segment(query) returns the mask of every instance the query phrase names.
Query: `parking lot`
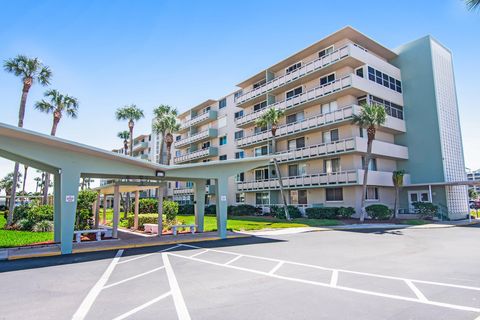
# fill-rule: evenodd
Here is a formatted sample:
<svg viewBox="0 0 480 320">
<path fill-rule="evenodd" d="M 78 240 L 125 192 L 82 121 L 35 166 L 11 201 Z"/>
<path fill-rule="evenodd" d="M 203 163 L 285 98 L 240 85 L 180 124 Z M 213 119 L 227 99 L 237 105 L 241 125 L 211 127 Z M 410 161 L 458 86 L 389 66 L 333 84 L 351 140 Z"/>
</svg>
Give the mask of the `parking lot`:
<svg viewBox="0 0 480 320">
<path fill-rule="evenodd" d="M 27 318 L 46 319 L 254 319 L 476 319 L 480 314 L 480 253 L 474 244 L 480 236 L 480 227 L 458 227 L 443 229 L 344 231 L 314 232 L 276 236 L 246 238 L 190 244 L 171 245 L 152 248 L 144 248 L 5 262 L 0 262 L 0 282 L 3 288 L 0 297 L 1 319 Z"/>
</svg>

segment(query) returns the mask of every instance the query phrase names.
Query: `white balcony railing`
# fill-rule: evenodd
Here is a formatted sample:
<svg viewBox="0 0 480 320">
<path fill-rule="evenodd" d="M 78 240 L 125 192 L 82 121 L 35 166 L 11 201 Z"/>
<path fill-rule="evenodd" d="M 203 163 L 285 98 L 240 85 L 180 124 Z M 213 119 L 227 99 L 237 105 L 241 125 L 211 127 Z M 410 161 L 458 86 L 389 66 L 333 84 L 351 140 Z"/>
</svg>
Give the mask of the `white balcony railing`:
<svg viewBox="0 0 480 320">
<path fill-rule="evenodd" d="M 211 128 L 194 134 L 190 136 L 183 139 L 177 140 L 174 144 L 176 148 L 180 147 L 196 142 L 212 137 L 215 137 L 217 134 L 217 130 Z"/>
<path fill-rule="evenodd" d="M 303 132 L 315 129 L 322 126 L 329 125 L 351 119 L 353 114 L 360 111 L 361 107 L 357 105 L 353 105 L 328 113 L 322 114 L 296 122 L 279 126 L 276 135 L 278 137 L 286 136 L 295 133 Z M 271 131 L 269 130 L 260 133 L 237 139 L 236 142 L 238 148 L 244 147 L 246 146 L 264 142 L 271 138 Z"/>
<path fill-rule="evenodd" d="M 283 186 L 287 189 L 294 188 L 311 187 L 320 186 L 337 185 L 354 184 L 358 183 L 358 174 L 357 170 L 350 170 L 346 171 L 342 171 L 329 173 L 321 173 L 290 177 L 282 177 Z M 238 191 L 272 190 L 279 189 L 278 177 L 264 180 L 239 182 L 237 184 Z"/>
<path fill-rule="evenodd" d="M 355 138 L 351 138 L 328 143 L 324 143 L 316 145 L 280 152 L 276 153 L 277 161 L 281 162 L 285 162 L 303 159 L 313 158 L 322 156 L 335 154 L 342 153 L 355 150 Z"/>
<path fill-rule="evenodd" d="M 191 161 L 198 159 L 204 158 L 205 157 L 214 156 L 218 155 L 218 149 L 215 147 L 209 147 L 207 148 L 191 152 L 174 158 L 174 163 L 177 163 L 175 164 Z"/>
<path fill-rule="evenodd" d="M 349 56 L 353 46 L 353 44 L 348 44 L 324 56 L 312 61 L 293 71 L 277 77 L 256 88 L 246 92 L 241 95 L 236 97 L 235 102 L 239 105 L 267 92 L 310 74 L 315 71 L 320 70 L 334 63 L 342 60 Z"/>
<path fill-rule="evenodd" d="M 174 188 L 173 190 L 173 194 L 176 195 L 187 195 L 194 194 L 194 188 L 189 188 L 185 187 L 187 188 Z M 215 194 L 215 186 L 213 185 L 207 185 L 205 188 L 206 195 L 207 194 Z"/>
<path fill-rule="evenodd" d="M 352 73 L 346 76 L 321 86 L 316 87 L 305 92 L 285 100 L 277 102 L 268 106 L 264 109 L 258 110 L 240 117 L 235 120 L 238 126 L 243 125 L 252 121 L 253 121 L 259 117 L 270 108 L 274 108 L 282 110 L 289 109 L 305 103 L 313 101 L 332 94 L 344 89 L 351 87 L 352 83 Z"/>
<path fill-rule="evenodd" d="M 207 111 L 197 115 L 194 117 L 181 123 L 180 128 L 180 130 L 183 130 L 195 125 L 196 125 L 210 119 L 211 120 L 213 120 L 217 118 L 217 111 L 213 110 L 209 110 Z"/>
</svg>

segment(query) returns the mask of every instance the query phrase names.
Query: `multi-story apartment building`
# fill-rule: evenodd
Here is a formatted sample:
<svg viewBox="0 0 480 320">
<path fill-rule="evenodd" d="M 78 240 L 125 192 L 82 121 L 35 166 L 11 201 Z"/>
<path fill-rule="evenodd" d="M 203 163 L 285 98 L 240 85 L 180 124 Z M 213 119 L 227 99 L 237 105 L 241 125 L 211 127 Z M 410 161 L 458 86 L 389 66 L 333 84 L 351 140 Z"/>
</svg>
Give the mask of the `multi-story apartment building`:
<svg viewBox="0 0 480 320">
<path fill-rule="evenodd" d="M 217 100 L 207 100 L 180 115 L 181 128 L 174 142 L 174 164 L 259 156 L 271 153 L 271 134 L 269 128 L 256 127 L 255 121 L 269 108 L 276 108 L 286 112 L 277 131 L 277 156 L 289 203 L 300 206 L 352 206 L 359 212 L 362 197 L 366 197 L 368 203 L 381 203 L 393 207 L 395 194 L 392 182 L 392 171 L 403 169 L 406 173 L 399 205 L 408 213 L 414 201 L 431 201 L 446 209 L 451 218 L 461 217 L 468 212 L 467 186 L 457 184 L 466 181 L 451 52 L 428 35 L 392 51 L 350 27 L 346 27 L 258 73 L 238 84 L 239 90 Z M 241 174 L 230 181 L 229 204 L 245 203 L 265 207 L 281 203 L 278 178 L 272 165 Z M 366 195 L 362 195 L 363 166 L 367 143 L 366 132 L 351 122 L 353 115 L 360 113 L 362 103 L 376 103 L 384 106 L 388 114 L 386 123 L 379 128 L 373 146 L 373 158 L 369 165 L 368 189 Z M 177 181 L 173 187 L 174 200 L 193 201 L 192 183 Z M 207 182 L 207 202 L 214 203 L 215 189 Z"/>
<path fill-rule="evenodd" d="M 473 181 L 478 183 L 478 185 L 477 185 L 470 187 L 476 191 L 476 192 L 480 194 L 480 169 L 476 169 L 478 170 L 470 171 L 472 170 L 467 171 L 467 180 L 469 181 Z"/>
</svg>

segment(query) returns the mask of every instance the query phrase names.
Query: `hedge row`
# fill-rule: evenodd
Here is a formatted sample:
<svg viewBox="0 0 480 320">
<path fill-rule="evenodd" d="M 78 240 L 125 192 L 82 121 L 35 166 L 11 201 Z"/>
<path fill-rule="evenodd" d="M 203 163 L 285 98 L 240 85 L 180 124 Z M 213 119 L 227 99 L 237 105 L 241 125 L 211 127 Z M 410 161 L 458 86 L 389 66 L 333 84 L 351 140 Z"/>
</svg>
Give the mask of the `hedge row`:
<svg viewBox="0 0 480 320">
<path fill-rule="evenodd" d="M 308 218 L 313 219 L 328 219 L 345 218 L 349 218 L 355 213 L 355 209 L 351 207 L 314 207 L 306 209 L 306 214 Z"/>
</svg>

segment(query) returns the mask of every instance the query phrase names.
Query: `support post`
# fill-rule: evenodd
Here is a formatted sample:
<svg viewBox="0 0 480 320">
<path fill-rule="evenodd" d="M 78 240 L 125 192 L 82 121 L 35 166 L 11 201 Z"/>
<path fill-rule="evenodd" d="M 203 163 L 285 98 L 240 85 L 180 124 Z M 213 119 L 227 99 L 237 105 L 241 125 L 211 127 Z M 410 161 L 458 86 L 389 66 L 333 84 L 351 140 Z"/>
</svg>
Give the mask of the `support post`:
<svg viewBox="0 0 480 320">
<path fill-rule="evenodd" d="M 59 243 L 61 240 L 61 204 L 62 200 L 61 189 L 61 185 L 60 172 L 59 174 L 58 172 L 53 174 L 54 180 L 54 242 Z"/>
<path fill-rule="evenodd" d="M 119 218 L 120 202 L 120 198 L 119 185 L 115 185 L 114 188 L 114 199 L 113 218 L 113 222 L 112 227 L 113 225 L 112 237 L 114 238 L 118 238 L 118 228 Z"/>
<path fill-rule="evenodd" d="M 158 187 L 157 189 L 158 209 L 158 217 L 157 221 L 158 227 L 158 236 L 160 236 L 162 235 L 163 227 L 163 187 Z"/>
<path fill-rule="evenodd" d="M 62 168 L 60 175 L 60 184 L 61 188 L 60 195 L 60 206 L 61 218 L 60 222 L 61 228 L 61 254 L 68 254 L 72 253 L 73 243 L 73 234 L 75 222 L 77 201 L 80 176 L 80 172 L 70 168 L 64 169 Z"/>
<path fill-rule="evenodd" d="M 138 228 L 138 224 L 139 206 L 139 199 L 140 193 L 137 189 L 137 191 L 135 191 L 135 199 L 134 216 L 134 230 L 137 230 Z"/>
<path fill-rule="evenodd" d="M 101 223 L 106 224 L 106 217 L 107 201 L 107 194 L 103 194 L 103 220 L 102 218 L 103 222 Z"/>
<path fill-rule="evenodd" d="M 100 193 L 97 193 L 97 197 L 95 202 L 94 205 L 94 213 L 95 229 L 98 229 L 99 225 L 100 211 Z"/>
<path fill-rule="evenodd" d="M 206 181 L 204 180 L 197 180 L 199 181 L 195 181 L 194 198 L 195 202 L 194 206 L 195 216 L 195 223 L 197 227 L 198 232 L 204 232 L 204 221 L 205 203 L 206 185 Z"/>
<path fill-rule="evenodd" d="M 227 206 L 228 184 L 228 177 L 221 177 L 216 180 L 216 208 L 217 228 L 218 236 L 222 239 L 227 239 L 227 231 L 226 227 L 227 223 Z"/>
</svg>

